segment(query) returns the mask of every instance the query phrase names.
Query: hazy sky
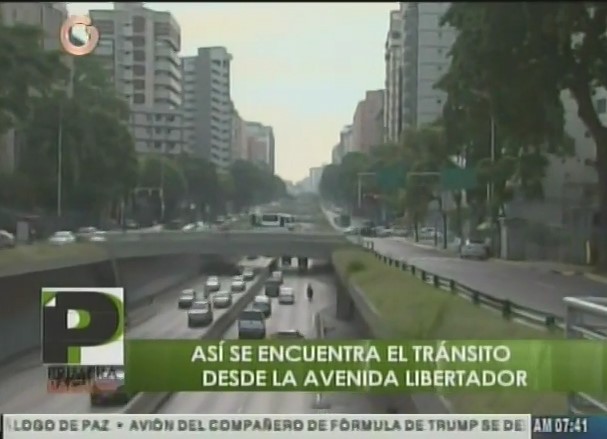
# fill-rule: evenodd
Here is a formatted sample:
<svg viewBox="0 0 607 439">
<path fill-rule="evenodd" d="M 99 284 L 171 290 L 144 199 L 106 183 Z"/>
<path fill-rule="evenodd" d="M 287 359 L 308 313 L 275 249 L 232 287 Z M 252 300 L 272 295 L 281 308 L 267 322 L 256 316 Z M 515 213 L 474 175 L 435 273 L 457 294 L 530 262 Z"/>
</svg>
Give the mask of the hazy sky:
<svg viewBox="0 0 607 439">
<path fill-rule="evenodd" d="M 232 71 L 232 98 L 241 116 L 246 120 L 257 121 L 273 126 L 276 140 L 276 162 L 278 174 L 285 179 L 296 181 L 306 176 L 310 167 L 330 162 L 331 148 L 338 142 L 340 128 L 351 122 L 356 105 L 364 96 L 366 90 L 384 88 L 384 45 L 389 23 L 389 11 L 398 7 L 398 3 L 368 3 L 150 3 L 146 5 L 151 9 L 171 12 L 180 24 L 182 35 L 182 55 L 193 55 L 198 47 L 213 46 L 225 46 L 233 56 Z M 91 9 L 111 9 L 112 3 L 72 3 L 68 6 L 70 13 L 80 15 Z"/>
</svg>

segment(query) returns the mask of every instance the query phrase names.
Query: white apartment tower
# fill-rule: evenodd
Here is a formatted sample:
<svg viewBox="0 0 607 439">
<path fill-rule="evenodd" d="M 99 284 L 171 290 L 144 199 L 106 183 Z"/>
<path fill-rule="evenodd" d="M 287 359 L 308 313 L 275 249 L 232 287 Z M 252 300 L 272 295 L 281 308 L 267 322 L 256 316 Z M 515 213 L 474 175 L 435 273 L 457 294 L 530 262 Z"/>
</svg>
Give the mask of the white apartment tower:
<svg viewBox="0 0 607 439">
<path fill-rule="evenodd" d="M 402 94 L 403 46 L 404 38 L 403 5 L 401 2 L 401 10 L 390 12 L 390 25 L 385 45 L 385 90 L 383 114 L 384 143 L 398 142 L 402 126 L 402 107 L 401 100 Z"/>
<path fill-rule="evenodd" d="M 403 129 L 410 127 L 417 127 L 435 121 L 441 114 L 447 96 L 443 91 L 433 88 L 437 81 L 447 72 L 450 62 L 449 51 L 455 40 L 456 34 L 455 30 L 450 28 L 441 26 L 439 22 L 451 3 L 445 2 L 428 3 L 418 2 L 401 3 L 404 22 L 402 94 L 402 113 Z"/>
<path fill-rule="evenodd" d="M 230 74 L 232 57 L 224 47 L 207 47 L 199 48 L 196 56 L 182 58 L 182 67 L 185 77 L 184 100 L 185 100 L 184 115 L 186 123 L 186 131 L 189 145 L 196 154 L 209 160 L 220 169 L 225 169 L 232 163 L 232 156 L 233 107 L 231 99 Z"/>
<path fill-rule="evenodd" d="M 170 12 L 160 12 L 145 8 L 142 3 L 114 3 L 114 10 L 90 10 L 90 16 L 100 32 L 100 43 L 94 53 L 103 60 L 113 79 L 117 89 L 131 105 L 131 127 L 135 142 L 136 150 L 140 153 L 177 154 L 187 151 L 186 144 L 183 137 L 181 73 L 179 54 L 181 43 L 180 27 Z"/>
</svg>

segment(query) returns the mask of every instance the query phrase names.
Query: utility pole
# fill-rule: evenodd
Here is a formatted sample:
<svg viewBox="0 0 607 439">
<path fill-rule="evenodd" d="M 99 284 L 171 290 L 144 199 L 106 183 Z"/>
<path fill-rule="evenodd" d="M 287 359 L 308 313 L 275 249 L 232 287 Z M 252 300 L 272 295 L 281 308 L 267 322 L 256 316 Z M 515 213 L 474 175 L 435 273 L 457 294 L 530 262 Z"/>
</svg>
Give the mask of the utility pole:
<svg viewBox="0 0 607 439">
<path fill-rule="evenodd" d="M 358 209 L 360 210 L 362 206 L 362 180 L 364 177 L 373 176 L 377 174 L 374 172 L 359 172 L 357 175 L 357 185 L 358 191 L 357 189 L 358 197 Z"/>
<path fill-rule="evenodd" d="M 61 102 L 60 101 L 58 114 L 59 118 L 57 138 L 57 186 L 56 190 L 57 194 L 57 216 L 60 217 L 62 216 L 62 184 L 63 152 L 63 119 L 62 115 L 63 111 Z"/>
</svg>

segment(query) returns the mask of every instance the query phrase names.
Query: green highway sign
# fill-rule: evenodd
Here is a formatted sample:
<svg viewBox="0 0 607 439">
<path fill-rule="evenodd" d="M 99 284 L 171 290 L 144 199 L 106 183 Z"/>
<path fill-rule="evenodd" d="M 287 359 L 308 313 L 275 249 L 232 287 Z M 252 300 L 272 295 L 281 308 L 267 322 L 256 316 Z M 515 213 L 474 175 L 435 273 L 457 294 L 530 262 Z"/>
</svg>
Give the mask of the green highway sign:
<svg viewBox="0 0 607 439">
<path fill-rule="evenodd" d="M 463 190 L 476 188 L 478 183 L 475 170 L 469 169 L 454 168 L 452 169 L 445 169 L 440 172 L 440 184 L 442 190 Z"/>
<path fill-rule="evenodd" d="M 406 183 L 407 169 L 402 165 L 396 165 L 380 170 L 377 174 L 377 180 L 379 187 L 383 190 L 388 191 L 397 189 L 400 187 L 404 187 Z"/>
</svg>

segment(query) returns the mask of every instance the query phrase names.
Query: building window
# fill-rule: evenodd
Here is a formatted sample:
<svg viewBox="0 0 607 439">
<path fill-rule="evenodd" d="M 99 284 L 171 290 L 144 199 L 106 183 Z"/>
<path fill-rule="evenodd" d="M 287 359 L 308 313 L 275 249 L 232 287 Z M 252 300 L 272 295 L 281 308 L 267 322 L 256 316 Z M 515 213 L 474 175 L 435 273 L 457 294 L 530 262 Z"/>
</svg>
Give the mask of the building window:
<svg viewBox="0 0 607 439">
<path fill-rule="evenodd" d="M 142 36 L 133 36 L 132 40 L 134 48 L 135 47 L 143 47 L 145 44 L 145 38 Z"/>
<path fill-rule="evenodd" d="M 133 25 L 133 30 L 138 33 L 145 32 L 146 22 L 145 18 L 142 16 L 135 16 L 132 21 Z"/>
<path fill-rule="evenodd" d="M 133 82 L 133 88 L 136 90 L 144 90 L 145 88 L 145 81 L 142 79 L 135 79 Z"/>
<path fill-rule="evenodd" d="M 145 95 L 140 93 L 136 93 L 138 94 L 134 94 L 133 99 L 133 103 L 136 104 L 144 104 L 145 102 Z"/>
<path fill-rule="evenodd" d="M 135 50 L 133 53 L 133 57 L 134 61 L 138 61 L 141 62 L 146 60 L 145 53 L 145 51 L 143 50 Z"/>
<path fill-rule="evenodd" d="M 602 114 L 606 112 L 607 110 L 607 99 L 603 98 L 601 99 L 597 99 L 596 102 L 596 110 L 598 114 Z"/>
</svg>

